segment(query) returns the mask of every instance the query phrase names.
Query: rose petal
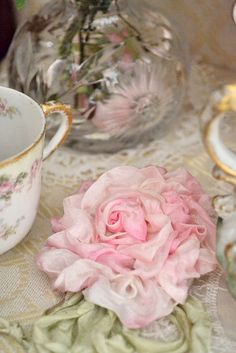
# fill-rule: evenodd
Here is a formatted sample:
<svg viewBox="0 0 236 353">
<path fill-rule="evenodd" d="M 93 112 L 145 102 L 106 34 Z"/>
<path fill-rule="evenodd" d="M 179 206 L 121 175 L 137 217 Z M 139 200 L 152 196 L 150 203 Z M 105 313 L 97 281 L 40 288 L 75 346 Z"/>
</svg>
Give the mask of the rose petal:
<svg viewBox="0 0 236 353">
<path fill-rule="evenodd" d="M 60 229 L 59 225 L 63 227 L 62 233 L 66 239 L 66 243 L 71 243 L 75 245 L 77 241 L 78 242 L 90 243 L 94 239 L 95 235 L 94 227 L 91 221 L 89 216 L 83 211 L 79 209 L 73 209 L 64 214 L 64 215 L 61 219 L 56 221 L 55 226 L 56 224 L 56 229 Z M 57 246 L 56 241 L 54 241 L 52 246 Z M 63 232 L 64 228 L 67 230 Z M 53 237 L 48 239 L 54 239 Z"/>
<path fill-rule="evenodd" d="M 108 267 L 91 260 L 81 259 L 78 258 L 76 261 L 62 271 L 58 276 L 54 284 L 54 288 L 62 291 L 66 291 L 77 292 L 83 290 L 83 289 L 91 286 L 98 281 L 100 277 L 105 277 L 110 281 L 114 276 L 113 272 Z"/>
<path fill-rule="evenodd" d="M 186 299 L 188 293 L 188 289 L 190 284 L 189 280 L 191 279 L 200 277 L 200 275 L 195 266 L 196 266 L 199 255 L 200 249 L 200 243 L 196 237 L 192 235 L 192 237 L 182 244 L 178 248 L 174 253 L 167 258 L 166 262 L 163 267 L 158 276 L 158 280 L 162 288 L 178 303 L 184 303 Z"/>
<path fill-rule="evenodd" d="M 147 281 L 143 282 L 140 278 L 133 276 L 125 275 L 123 276 L 118 276 L 111 281 L 104 277 L 93 283 L 93 285 L 83 291 L 86 300 L 114 311 L 118 316 L 124 325 L 130 328 L 139 328 L 147 325 L 157 319 L 167 315 L 172 311 L 175 304 L 160 286 L 159 286 L 152 281 Z"/>
<path fill-rule="evenodd" d="M 217 264 L 216 265 L 215 253 L 212 251 L 208 249 L 200 249 L 200 252 L 199 257 L 196 264 L 196 268 L 197 272 L 201 275 L 203 275 L 214 270 L 215 269 Z"/>
<path fill-rule="evenodd" d="M 45 247 L 43 251 L 37 256 L 37 264 L 40 269 L 47 273 L 50 277 L 54 278 L 58 276 L 64 269 L 68 267 L 75 262 L 78 258 L 78 256 L 72 252 L 66 249 L 60 249 L 49 247 Z"/>
<path fill-rule="evenodd" d="M 155 167 L 149 167 L 141 169 L 129 166 L 122 166 L 120 167 L 114 168 L 101 176 L 89 189 L 84 196 L 82 202 L 81 207 L 92 212 L 108 197 L 108 199 L 113 192 L 113 190 L 116 192 L 123 188 L 136 190 L 138 186 L 144 182 L 147 177 L 153 177 L 161 175 L 160 171 Z M 93 196 L 96 195 L 96 197 Z"/>
<path fill-rule="evenodd" d="M 171 232 L 173 232 L 173 229 L 169 221 L 163 227 L 160 232 L 156 234 L 156 236 L 149 240 L 149 241 L 137 244 L 125 246 L 121 245 L 117 248 L 120 252 L 140 261 L 145 264 L 147 263 L 151 263 L 160 256 L 161 256 L 160 252 L 160 248 L 164 245 L 169 249 L 173 240 L 173 234 L 171 237 Z"/>
</svg>

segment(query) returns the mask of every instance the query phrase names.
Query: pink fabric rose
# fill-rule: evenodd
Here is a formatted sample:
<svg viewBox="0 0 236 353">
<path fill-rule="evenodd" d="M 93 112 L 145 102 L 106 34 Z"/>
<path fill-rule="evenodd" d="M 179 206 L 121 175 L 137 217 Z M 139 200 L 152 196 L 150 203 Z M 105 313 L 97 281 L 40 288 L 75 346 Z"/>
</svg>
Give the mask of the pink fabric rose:
<svg viewBox="0 0 236 353">
<path fill-rule="evenodd" d="M 164 169 L 153 166 L 141 169 L 127 166 L 112 169 L 100 177 L 97 181 L 85 184 L 76 194 L 64 199 L 64 214 L 62 218 L 53 220 L 53 228 L 56 233 L 49 237 L 45 247 L 38 257 L 38 266 L 53 279 L 55 289 L 74 292 L 82 291 L 87 300 L 103 307 L 113 310 L 118 316 L 123 324 L 131 328 L 141 328 L 155 320 L 171 313 L 175 305 L 185 302 L 192 280 L 214 269 L 216 263 L 214 251 L 215 245 L 215 225 L 209 216 L 212 211 L 209 198 L 203 191 L 198 182 L 183 168 L 170 173 Z"/>
</svg>

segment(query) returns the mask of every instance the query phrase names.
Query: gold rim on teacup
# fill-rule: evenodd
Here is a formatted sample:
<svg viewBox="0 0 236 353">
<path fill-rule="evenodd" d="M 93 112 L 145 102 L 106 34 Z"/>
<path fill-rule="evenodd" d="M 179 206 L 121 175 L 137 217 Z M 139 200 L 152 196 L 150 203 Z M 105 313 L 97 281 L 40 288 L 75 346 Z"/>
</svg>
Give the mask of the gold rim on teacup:
<svg viewBox="0 0 236 353">
<path fill-rule="evenodd" d="M 64 143 L 68 136 L 70 132 L 71 131 L 73 118 L 71 109 L 69 105 L 66 105 L 61 103 L 47 102 L 49 103 L 42 104 L 41 107 L 46 118 L 51 114 L 53 113 L 64 112 L 68 122 L 68 126 L 63 136 L 60 140 L 47 154 L 43 156 L 43 160 L 47 159 L 58 147 Z M 44 127 L 37 139 L 27 148 L 21 152 L 20 152 L 16 155 L 8 158 L 2 161 L 0 161 L 0 168 L 5 167 L 5 166 L 18 161 L 19 160 L 23 157 L 31 150 L 41 141 L 45 134 L 46 128 L 46 122 L 44 126 Z"/>
<path fill-rule="evenodd" d="M 41 105 L 42 108 L 46 118 L 51 114 L 56 113 L 62 113 L 62 111 L 67 118 L 67 120 L 68 124 L 67 129 L 62 137 L 56 145 L 51 149 L 50 149 L 48 153 L 44 153 L 43 158 L 43 160 L 47 159 L 58 147 L 64 143 L 68 136 L 72 127 L 72 123 L 73 119 L 72 115 L 72 111 L 69 105 L 67 105 L 60 103 L 49 102 Z"/>
<path fill-rule="evenodd" d="M 226 178 L 231 182 L 236 175 L 236 153 L 227 148 L 223 142 L 220 136 L 220 124 L 222 120 L 227 112 L 236 112 L 236 84 L 225 86 L 222 90 L 214 92 L 211 98 L 210 105 L 210 110 L 208 110 L 209 118 L 205 125 L 204 130 L 204 140 L 206 148 L 208 152 L 212 159 L 220 169 L 230 176 L 230 178 L 222 174 L 220 177 L 221 180 L 225 180 Z"/>
</svg>

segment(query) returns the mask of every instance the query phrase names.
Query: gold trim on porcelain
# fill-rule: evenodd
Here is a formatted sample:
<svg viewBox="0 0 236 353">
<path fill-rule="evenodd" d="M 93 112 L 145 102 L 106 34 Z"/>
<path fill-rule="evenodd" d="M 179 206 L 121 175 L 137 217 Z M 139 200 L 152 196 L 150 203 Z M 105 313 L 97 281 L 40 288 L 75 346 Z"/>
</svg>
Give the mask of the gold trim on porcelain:
<svg viewBox="0 0 236 353">
<path fill-rule="evenodd" d="M 208 121 L 204 129 L 204 142 L 207 150 L 209 154 L 212 159 L 220 169 L 224 170 L 223 171 L 231 176 L 235 177 L 236 175 L 236 171 L 231 168 L 223 163 L 219 158 L 215 152 L 214 148 L 212 146 L 210 136 L 211 131 L 212 127 L 212 123 L 217 119 L 219 118 L 219 115 L 230 111 L 236 111 L 236 85 L 229 85 L 225 87 L 225 94 L 222 98 L 213 108 L 213 114 L 212 118 Z"/>
<path fill-rule="evenodd" d="M 223 113 L 219 111 L 218 114 L 215 115 L 213 117 L 207 124 L 204 131 L 204 139 L 206 148 L 208 153 L 212 159 L 220 169 L 221 169 L 226 173 L 232 176 L 236 176 L 236 171 L 235 171 L 226 165 L 219 159 L 212 146 L 210 141 L 210 137 L 212 125 L 213 121 L 217 119 L 219 113 Z"/>
<path fill-rule="evenodd" d="M 219 167 L 215 165 L 212 170 L 212 174 L 215 179 L 226 182 L 235 186 L 236 186 L 236 178 L 233 176 L 227 174 L 222 171 Z"/>
<path fill-rule="evenodd" d="M 67 105 L 66 105 L 59 103 L 49 102 L 51 103 L 46 103 L 41 105 L 42 113 L 44 116 L 44 126 L 38 138 L 27 148 L 18 154 L 5 160 L 1 161 L 0 162 L 0 168 L 7 166 L 18 161 L 26 155 L 41 141 L 45 134 L 46 128 L 46 119 L 49 114 L 56 112 L 64 112 L 67 118 L 68 124 L 67 130 L 65 132 L 62 138 L 59 142 L 50 152 L 44 159 L 48 158 L 60 145 L 64 143 L 69 134 L 72 127 L 72 123 L 73 119 L 71 108 Z"/>
<path fill-rule="evenodd" d="M 64 134 L 62 138 L 58 143 L 50 152 L 44 159 L 44 160 L 48 158 L 53 153 L 54 153 L 57 148 L 64 143 L 68 136 L 71 130 L 73 120 L 72 111 L 69 105 L 64 104 L 60 103 L 49 102 L 49 103 L 42 104 L 41 106 L 46 118 L 52 113 L 64 112 L 65 116 L 67 117 L 68 125 L 67 129 Z"/>
</svg>

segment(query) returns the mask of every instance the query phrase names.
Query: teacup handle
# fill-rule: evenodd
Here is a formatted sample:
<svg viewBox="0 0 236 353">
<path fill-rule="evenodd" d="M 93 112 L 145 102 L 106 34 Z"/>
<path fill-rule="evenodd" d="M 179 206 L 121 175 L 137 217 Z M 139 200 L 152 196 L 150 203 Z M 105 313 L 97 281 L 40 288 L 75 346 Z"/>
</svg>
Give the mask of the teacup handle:
<svg viewBox="0 0 236 353">
<path fill-rule="evenodd" d="M 218 167 L 226 173 L 232 176 L 236 176 L 236 154 L 226 146 L 222 139 L 221 134 L 220 126 L 226 112 L 236 112 L 236 84 L 232 85 L 225 86 L 223 90 L 221 91 L 214 92 L 211 101 L 211 108 L 209 112 L 208 108 L 208 114 L 210 113 L 210 117 L 205 126 L 204 131 L 204 138 L 206 147 L 211 157 L 214 161 Z"/>
<path fill-rule="evenodd" d="M 51 114 L 54 113 L 59 113 L 62 117 L 62 121 L 55 134 L 44 148 L 43 153 L 43 160 L 47 159 L 61 144 L 63 144 L 67 137 L 70 131 L 72 124 L 72 111 L 70 107 L 70 106 L 59 103 L 55 103 L 51 103 L 42 104 L 41 106 L 42 108 L 46 118 Z"/>
</svg>

